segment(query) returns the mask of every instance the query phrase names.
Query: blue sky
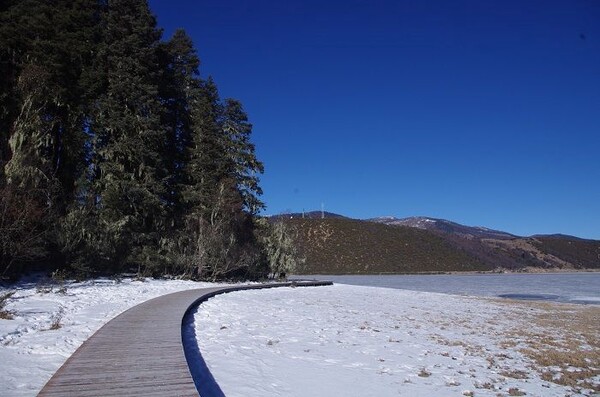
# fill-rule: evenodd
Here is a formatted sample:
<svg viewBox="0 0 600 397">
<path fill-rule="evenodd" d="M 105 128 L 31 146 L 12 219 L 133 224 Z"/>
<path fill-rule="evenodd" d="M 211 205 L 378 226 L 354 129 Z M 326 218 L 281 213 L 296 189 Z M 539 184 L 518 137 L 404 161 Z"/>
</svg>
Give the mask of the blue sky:
<svg viewBox="0 0 600 397">
<path fill-rule="evenodd" d="M 253 139 L 265 168 L 262 184 L 268 214 L 319 209 L 323 202 L 326 210 L 357 218 L 393 215 L 400 217 L 422 215 L 443 218 L 470 225 L 481 225 L 523 235 L 558 232 L 600 240 L 600 2 L 593 0 L 537 1 L 519 0 L 395 1 L 375 0 L 313 1 L 153 0 L 149 2 L 168 38 L 176 27 L 184 27 L 193 39 L 202 61 L 201 75 L 214 77 L 222 96 L 241 99 L 254 126 Z"/>
</svg>

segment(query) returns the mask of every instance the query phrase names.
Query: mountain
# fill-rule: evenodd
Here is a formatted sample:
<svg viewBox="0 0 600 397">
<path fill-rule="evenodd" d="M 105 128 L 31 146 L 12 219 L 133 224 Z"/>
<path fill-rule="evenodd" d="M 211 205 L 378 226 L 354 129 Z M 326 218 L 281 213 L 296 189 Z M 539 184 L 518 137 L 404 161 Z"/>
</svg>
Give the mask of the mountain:
<svg viewBox="0 0 600 397">
<path fill-rule="evenodd" d="M 457 223 L 442 219 L 423 217 L 411 217 L 405 218 L 383 217 L 368 219 L 368 221 L 386 224 L 387 225 L 398 225 L 411 227 L 433 231 L 437 231 L 447 233 L 456 234 L 468 239 L 471 238 L 482 238 L 511 239 L 518 237 L 516 235 L 483 227 L 474 227 L 462 225 Z"/>
<path fill-rule="evenodd" d="M 399 219 L 394 217 L 372 218 L 368 221 L 394 226 L 403 226 L 427 230 L 440 236 L 457 248 L 466 252 L 493 267 L 514 270 L 526 268 L 555 269 L 567 269 L 600 268 L 600 241 L 580 239 L 576 237 L 559 234 L 549 235 L 537 235 L 529 237 L 521 237 L 505 232 L 482 227 L 474 227 L 462 225 L 448 220 L 424 217 L 412 217 Z"/>
<path fill-rule="evenodd" d="M 559 234 L 524 237 L 488 228 L 467 226 L 447 220 L 425 217 L 412 217 L 408 218 L 382 217 L 365 220 L 351 219 L 338 214 L 328 214 L 322 220 L 320 210 L 303 214 L 286 214 L 278 217 L 296 230 L 298 244 L 307 260 L 304 266 L 298 273 L 360 274 L 436 272 L 457 271 L 482 271 L 501 270 L 522 271 L 586 269 L 600 269 L 600 241 L 583 239 Z"/>
<path fill-rule="evenodd" d="M 284 213 L 268 217 L 271 219 L 310 219 L 333 218 L 348 218 L 342 215 L 325 211 L 308 211 L 310 212 L 288 213 Z"/>
<path fill-rule="evenodd" d="M 300 218 L 281 219 L 296 232 L 298 245 L 302 254 L 306 258 L 305 265 L 295 273 L 302 274 L 361 274 L 406 273 L 461 271 L 477 271 L 492 270 L 492 268 L 475 257 L 455 247 L 443 238 L 429 231 L 406 227 L 398 227 L 347 218 L 304 219 Z"/>
<path fill-rule="evenodd" d="M 600 241 L 596 240 L 581 239 L 577 237 L 561 235 L 551 235 L 545 236 L 539 235 L 531 238 L 532 244 L 542 251 L 548 254 L 561 259 L 576 268 L 600 268 Z"/>
</svg>

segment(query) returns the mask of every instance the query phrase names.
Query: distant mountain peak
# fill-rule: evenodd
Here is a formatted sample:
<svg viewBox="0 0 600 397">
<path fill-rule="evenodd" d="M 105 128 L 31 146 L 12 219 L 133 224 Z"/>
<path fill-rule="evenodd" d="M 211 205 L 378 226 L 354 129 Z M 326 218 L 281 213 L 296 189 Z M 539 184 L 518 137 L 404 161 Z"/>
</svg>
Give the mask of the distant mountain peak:
<svg viewBox="0 0 600 397">
<path fill-rule="evenodd" d="M 285 213 L 274 215 L 268 216 L 268 218 L 275 219 L 302 219 L 300 218 L 309 219 L 332 218 L 348 218 L 342 215 L 325 211 L 316 210 L 312 211 L 296 212 Z"/>
<path fill-rule="evenodd" d="M 392 221 L 395 220 L 399 219 L 394 216 L 382 216 L 380 217 L 374 218 L 372 219 L 388 220 Z"/>
<path fill-rule="evenodd" d="M 447 234 L 451 234 L 466 238 L 479 238 L 502 239 L 510 239 L 518 237 L 506 232 L 494 230 L 489 228 L 477 226 L 478 227 L 467 226 L 454 222 L 442 219 L 423 216 L 414 216 L 405 218 L 387 217 L 383 217 L 368 219 L 368 221 L 398 226 L 404 226 L 439 232 Z"/>
</svg>

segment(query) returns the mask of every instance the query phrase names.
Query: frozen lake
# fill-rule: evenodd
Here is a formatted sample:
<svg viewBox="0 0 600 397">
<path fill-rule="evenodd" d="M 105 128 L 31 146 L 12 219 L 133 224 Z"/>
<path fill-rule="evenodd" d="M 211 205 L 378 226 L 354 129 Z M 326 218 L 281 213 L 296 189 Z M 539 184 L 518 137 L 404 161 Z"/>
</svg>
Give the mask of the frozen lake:
<svg viewBox="0 0 600 397">
<path fill-rule="evenodd" d="M 314 275 L 292 276 L 291 279 L 301 278 L 333 281 L 335 283 L 411 290 L 459 295 L 491 296 L 531 300 L 545 300 L 571 303 L 600 305 L 600 272 L 583 272 L 579 273 L 501 274 L 454 274 L 432 275 Z"/>
</svg>

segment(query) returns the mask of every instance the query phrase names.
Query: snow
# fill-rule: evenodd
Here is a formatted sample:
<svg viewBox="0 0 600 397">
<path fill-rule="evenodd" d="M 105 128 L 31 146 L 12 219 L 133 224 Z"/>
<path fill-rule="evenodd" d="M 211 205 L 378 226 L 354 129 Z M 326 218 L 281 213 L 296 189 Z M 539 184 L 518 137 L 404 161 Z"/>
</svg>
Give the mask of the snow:
<svg viewBox="0 0 600 397">
<path fill-rule="evenodd" d="M 227 396 L 327 396 L 331 395 L 392 396 L 400 394 L 410 396 L 505 396 L 518 390 L 533 396 L 594 395 L 584 386 L 563 386 L 542 378 L 542 372 L 549 371 L 550 379 L 560 379 L 561 373 L 582 371 L 576 362 L 565 362 L 552 368 L 543 368 L 524 352 L 540 335 L 556 343 L 557 350 L 562 349 L 561 341 L 576 343 L 579 354 L 597 358 L 600 320 L 596 306 L 520 303 L 497 299 L 363 286 L 335 285 L 331 287 L 291 288 L 236 292 L 215 297 L 202 304 L 195 316 L 195 330 L 204 359 Z M 100 280 L 51 286 L 29 281 L 0 291 L 0 295 L 14 290 L 4 309 L 14 313 L 14 320 L 0 320 L 0 396 L 34 396 L 77 347 L 105 323 L 128 308 L 154 297 L 182 290 L 210 286 L 214 284 L 175 280 Z M 568 327 L 585 309 L 589 315 L 585 324 L 596 339 L 586 339 Z M 600 384 L 600 371 L 588 379 L 597 388 Z M 583 298 L 595 299 L 598 295 L 582 293 Z"/>
<path fill-rule="evenodd" d="M 122 312 L 142 302 L 158 296 L 183 290 L 212 286 L 216 284 L 177 280 L 155 280 L 135 281 L 131 279 L 115 280 L 100 279 L 81 283 L 69 282 L 63 285 L 44 284 L 39 281 L 24 282 L 10 289 L 0 288 L 0 296 L 11 291 L 15 292 L 8 300 L 4 309 L 13 313 L 13 320 L 0 319 L 0 396 L 35 396 L 49 379 L 75 350 L 100 327 Z"/>
<path fill-rule="evenodd" d="M 499 396 L 515 395 L 540 396 L 593 395 L 593 391 L 581 386 L 564 386 L 542 379 L 542 372 L 555 371 L 555 380 L 560 377 L 561 368 L 543 368 L 524 352 L 539 334 L 546 338 L 565 339 L 565 331 L 536 320 L 539 316 L 593 310 L 584 306 L 517 303 L 496 299 L 459 296 L 394 289 L 342 285 L 329 287 L 297 288 L 237 292 L 215 297 L 202 304 L 195 315 L 195 326 L 200 350 L 211 372 L 227 396 L 328 396 L 332 395 L 389 396 L 401 395 L 410 396 Z M 600 381 L 597 376 L 591 380 L 600 387 Z M 596 340 L 599 331 L 594 327 Z M 580 370 L 567 367 L 566 371 Z M 598 346 L 586 347 L 598 350 Z"/>
</svg>

